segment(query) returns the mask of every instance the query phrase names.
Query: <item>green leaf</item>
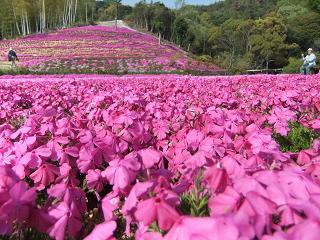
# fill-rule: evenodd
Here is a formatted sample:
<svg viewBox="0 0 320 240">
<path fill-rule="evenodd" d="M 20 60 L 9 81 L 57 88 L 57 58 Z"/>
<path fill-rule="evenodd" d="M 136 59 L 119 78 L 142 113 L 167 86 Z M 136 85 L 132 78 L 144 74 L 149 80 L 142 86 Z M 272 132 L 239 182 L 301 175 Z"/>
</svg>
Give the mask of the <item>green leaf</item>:
<svg viewBox="0 0 320 240">
<path fill-rule="evenodd" d="M 303 126 L 298 122 L 289 122 L 289 126 L 290 130 L 289 134 L 286 136 L 281 136 L 281 135 L 274 132 L 273 137 L 275 140 L 280 146 L 281 151 L 284 152 L 298 152 L 302 150 L 308 149 L 310 148 L 312 143 L 316 138 L 320 137 L 320 134 L 311 129 L 309 129 Z"/>
<path fill-rule="evenodd" d="M 180 200 L 180 209 L 182 213 L 186 215 L 197 216 L 209 216 L 209 209 L 208 205 L 209 195 L 201 182 L 201 176 L 201 172 L 198 177 L 196 179 L 194 188 L 190 191 L 181 195 Z"/>
</svg>

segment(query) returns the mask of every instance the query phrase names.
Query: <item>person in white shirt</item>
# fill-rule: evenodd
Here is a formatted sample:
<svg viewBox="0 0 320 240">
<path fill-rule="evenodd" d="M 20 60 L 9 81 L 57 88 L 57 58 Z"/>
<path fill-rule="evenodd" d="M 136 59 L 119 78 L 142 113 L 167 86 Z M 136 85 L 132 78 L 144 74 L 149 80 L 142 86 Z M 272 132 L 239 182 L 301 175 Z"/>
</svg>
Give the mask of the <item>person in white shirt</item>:
<svg viewBox="0 0 320 240">
<path fill-rule="evenodd" d="M 306 56 L 305 57 L 303 53 L 302 56 L 302 58 L 304 62 L 300 69 L 301 74 L 307 75 L 305 74 L 310 74 L 310 69 L 316 66 L 316 60 L 317 60 L 316 56 L 313 52 L 313 50 L 314 49 L 310 48 L 308 50 L 308 55 Z"/>
</svg>

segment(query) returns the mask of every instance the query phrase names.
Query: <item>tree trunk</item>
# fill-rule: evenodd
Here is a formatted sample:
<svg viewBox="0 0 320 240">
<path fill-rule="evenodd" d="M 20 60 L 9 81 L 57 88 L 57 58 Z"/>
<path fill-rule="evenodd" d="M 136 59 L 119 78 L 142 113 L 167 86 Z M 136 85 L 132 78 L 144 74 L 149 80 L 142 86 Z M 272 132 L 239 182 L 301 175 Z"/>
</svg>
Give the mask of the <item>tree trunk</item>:
<svg viewBox="0 0 320 240">
<path fill-rule="evenodd" d="M 42 3 L 40 17 L 40 32 L 44 32 L 46 28 L 46 15 L 45 10 L 46 12 L 45 7 L 45 2 L 46 1 L 42 0 Z"/>
<path fill-rule="evenodd" d="M 12 8 L 14 17 L 17 30 L 19 36 L 20 35 L 21 35 L 20 29 L 19 28 L 19 24 L 18 23 L 16 14 L 13 2 L 13 0 L 12 1 Z"/>
<path fill-rule="evenodd" d="M 86 14 L 85 12 L 86 18 L 86 24 L 88 24 L 88 1 L 86 1 Z"/>
<path fill-rule="evenodd" d="M 72 8 L 73 10 L 72 6 L 72 2 L 74 1 L 70 0 L 69 2 L 68 11 L 68 25 L 70 26 L 72 22 Z"/>
<path fill-rule="evenodd" d="M 27 11 L 25 14 L 26 23 L 26 27 L 27 35 L 29 35 L 31 33 L 30 28 L 30 22 L 28 18 Z"/>
<path fill-rule="evenodd" d="M 76 17 L 77 11 L 78 0 L 75 0 L 74 10 L 73 17 L 73 23 L 77 22 L 76 21 Z"/>
<path fill-rule="evenodd" d="M 20 21 L 21 19 L 21 27 L 22 35 L 25 36 L 26 35 L 25 32 L 25 28 L 24 19 L 25 21 L 24 17 L 21 17 Z"/>
</svg>

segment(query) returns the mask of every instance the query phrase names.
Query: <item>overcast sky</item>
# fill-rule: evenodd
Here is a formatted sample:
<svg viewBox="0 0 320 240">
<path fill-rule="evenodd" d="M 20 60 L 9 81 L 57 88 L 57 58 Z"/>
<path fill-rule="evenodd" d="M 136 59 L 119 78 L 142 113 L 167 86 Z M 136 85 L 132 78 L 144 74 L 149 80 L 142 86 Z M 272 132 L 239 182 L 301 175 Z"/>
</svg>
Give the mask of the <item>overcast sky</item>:
<svg viewBox="0 0 320 240">
<path fill-rule="evenodd" d="M 199 5 L 206 5 L 211 4 L 217 1 L 218 0 L 186 0 L 187 5 L 188 4 Z M 162 2 L 167 6 L 171 8 L 173 8 L 175 7 L 174 0 L 159 0 L 159 2 Z M 139 2 L 141 0 L 122 0 L 123 5 L 124 4 L 133 5 Z M 158 0 L 153 0 L 153 2 L 156 2 Z M 150 2 L 150 0 L 147 0 L 147 2 Z"/>
</svg>

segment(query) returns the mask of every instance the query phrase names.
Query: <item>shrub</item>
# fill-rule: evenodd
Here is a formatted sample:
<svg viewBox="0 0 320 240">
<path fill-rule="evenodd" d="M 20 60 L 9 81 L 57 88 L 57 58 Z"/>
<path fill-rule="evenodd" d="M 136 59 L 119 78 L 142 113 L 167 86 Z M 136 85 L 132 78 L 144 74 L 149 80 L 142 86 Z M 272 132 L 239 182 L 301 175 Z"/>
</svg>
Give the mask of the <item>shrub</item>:
<svg viewBox="0 0 320 240">
<path fill-rule="evenodd" d="M 205 62 L 212 62 L 213 60 L 211 56 L 207 55 L 200 55 L 202 56 L 198 56 L 197 59 L 198 61 Z"/>
<path fill-rule="evenodd" d="M 275 140 L 280 146 L 281 151 L 284 152 L 298 152 L 305 149 L 309 149 L 310 148 L 313 141 L 315 139 L 320 136 L 320 134 L 316 132 L 301 125 L 300 123 L 296 122 L 290 122 L 289 125 L 290 131 L 288 135 L 289 136 L 281 136 L 280 134 L 274 133 L 273 136 Z"/>
<path fill-rule="evenodd" d="M 301 65 L 302 65 L 302 60 L 297 58 L 290 57 L 289 60 L 289 64 L 283 68 L 283 72 L 286 73 L 299 73 Z"/>
</svg>

